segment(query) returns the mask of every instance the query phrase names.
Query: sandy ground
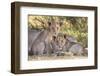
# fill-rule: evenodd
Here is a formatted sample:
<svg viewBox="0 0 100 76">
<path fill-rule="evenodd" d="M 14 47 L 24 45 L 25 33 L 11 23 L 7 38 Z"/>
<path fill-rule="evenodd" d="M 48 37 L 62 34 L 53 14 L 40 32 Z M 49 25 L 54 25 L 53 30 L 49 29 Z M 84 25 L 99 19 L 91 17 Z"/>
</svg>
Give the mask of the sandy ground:
<svg viewBox="0 0 100 76">
<path fill-rule="evenodd" d="M 36 60 L 34 61 L 41 60 L 52 60 L 65 59 L 85 59 L 89 57 L 87 56 L 28 56 L 28 60 L 31 61 Z"/>
</svg>

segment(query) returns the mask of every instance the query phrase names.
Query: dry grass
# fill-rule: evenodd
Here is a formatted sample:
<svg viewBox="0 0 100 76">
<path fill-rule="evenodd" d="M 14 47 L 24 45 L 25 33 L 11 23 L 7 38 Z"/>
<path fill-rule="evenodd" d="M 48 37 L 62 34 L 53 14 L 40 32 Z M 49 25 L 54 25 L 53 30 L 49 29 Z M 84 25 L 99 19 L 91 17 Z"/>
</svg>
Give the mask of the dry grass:
<svg viewBox="0 0 100 76">
<path fill-rule="evenodd" d="M 36 60 L 34 61 L 41 60 L 53 60 L 66 59 L 85 59 L 89 57 L 85 56 L 70 56 L 64 55 L 66 56 L 29 56 L 28 59 L 30 61 Z"/>
</svg>

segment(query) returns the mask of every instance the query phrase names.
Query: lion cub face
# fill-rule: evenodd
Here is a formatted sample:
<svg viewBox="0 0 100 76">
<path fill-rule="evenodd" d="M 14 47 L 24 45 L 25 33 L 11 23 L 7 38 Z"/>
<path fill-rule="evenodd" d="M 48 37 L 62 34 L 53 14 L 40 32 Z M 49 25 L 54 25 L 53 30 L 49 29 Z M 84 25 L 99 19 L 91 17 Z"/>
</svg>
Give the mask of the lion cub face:
<svg viewBox="0 0 100 76">
<path fill-rule="evenodd" d="M 53 46 L 55 49 L 62 50 L 62 49 L 66 42 L 66 40 L 63 35 L 58 35 L 56 38 L 54 35 L 53 40 Z"/>
</svg>

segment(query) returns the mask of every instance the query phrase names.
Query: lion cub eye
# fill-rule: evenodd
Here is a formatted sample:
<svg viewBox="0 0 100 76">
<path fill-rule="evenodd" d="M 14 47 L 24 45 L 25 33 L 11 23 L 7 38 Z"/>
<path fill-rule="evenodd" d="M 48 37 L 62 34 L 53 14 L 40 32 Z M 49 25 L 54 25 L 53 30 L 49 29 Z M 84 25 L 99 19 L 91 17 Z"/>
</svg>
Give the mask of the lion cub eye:
<svg viewBox="0 0 100 76">
<path fill-rule="evenodd" d="M 62 41 L 63 43 L 63 40 Z"/>
</svg>

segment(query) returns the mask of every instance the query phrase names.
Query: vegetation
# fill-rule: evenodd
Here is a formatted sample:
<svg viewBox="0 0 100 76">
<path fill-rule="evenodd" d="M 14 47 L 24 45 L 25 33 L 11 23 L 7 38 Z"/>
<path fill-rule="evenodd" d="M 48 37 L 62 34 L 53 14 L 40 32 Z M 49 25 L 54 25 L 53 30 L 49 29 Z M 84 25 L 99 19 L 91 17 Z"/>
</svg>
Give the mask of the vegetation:
<svg viewBox="0 0 100 76">
<path fill-rule="evenodd" d="M 78 42 L 82 44 L 84 47 L 89 47 L 87 45 L 88 39 L 87 35 L 88 37 L 88 27 L 87 23 L 88 25 L 88 20 L 87 19 L 89 18 L 85 17 L 75 17 L 61 16 L 37 16 L 29 15 L 28 18 L 28 27 L 32 29 L 42 30 L 43 29 L 47 29 L 48 27 L 48 26 L 47 22 L 51 22 L 52 20 L 53 19 L 54 19 L 56 23 L 61 23 L 62 24 L 61 28 L 60 33 L 70 35 L 76 38 Z"/>
</svg>

